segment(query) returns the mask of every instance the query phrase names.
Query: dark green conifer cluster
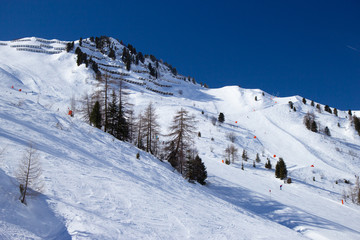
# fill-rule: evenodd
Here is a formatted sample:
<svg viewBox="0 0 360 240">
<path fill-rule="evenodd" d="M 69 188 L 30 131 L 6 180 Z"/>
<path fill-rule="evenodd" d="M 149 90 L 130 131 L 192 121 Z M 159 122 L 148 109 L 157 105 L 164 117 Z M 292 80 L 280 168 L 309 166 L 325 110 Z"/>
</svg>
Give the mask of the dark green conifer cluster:
<svg viewBox="0 0 360 240">
<path fill-rule="evenodd" d="M 85 63 L 86 67 L 88 67 L 89 61 L 88 63 L 87 55 L 85 52 L 84 54 L 78 46 L 75 51 L 75 52 L 77 55 L 77 65 L 79 66 L 84 63 Z"/>
<path fill-rule="evenodd" d="M 283 158 L 280 157 L 279 160 L 276 165 L 275 170 L 275 174 L 276 178 L 284 179 L 287 178 L 287 172 L 286 165 L 283 159 Z"/>
<path fill-rule="evenodd" d="M 66 46 L 66 51 L 69 52 L 72 50 L 73 50 L 74 46 L 74 41 L 72 42 L 68 42 Z"/>
<path fill-rule="evenodd" d="M 360 136 L 360 119 L 358 117 L 354 116 L 353 119 L 355 129 L 358 133 Z"/>
<path fill-rule="evenodd" d="M 207 184 L 205 183 L 205 179 L 207 178 L 207 173 L 206 168 L 200 157 L 197 154 L 196 157 L 193 159 L 190 158 L 187 162 L 186 165 L 186 173 L 187 171 L 186 178 L 191 182 L 196 181 L 201 184 L 203 185 Z"/>
</svg>

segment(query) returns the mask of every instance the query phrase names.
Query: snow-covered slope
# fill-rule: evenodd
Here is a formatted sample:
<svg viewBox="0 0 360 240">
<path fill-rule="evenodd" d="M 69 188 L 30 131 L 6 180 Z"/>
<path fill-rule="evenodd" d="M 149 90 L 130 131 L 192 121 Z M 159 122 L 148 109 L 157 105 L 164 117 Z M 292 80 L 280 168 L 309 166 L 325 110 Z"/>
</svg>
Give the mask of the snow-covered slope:
<svg viewBox="0 0 360 240">
<path fill-rule="evenodd" d="M 208 170 L 208 185 L 202 186 L 188 183 L 166 163 L 161 162 L 152 156 L 137 149 L 129 143 L 120 142 L 109 135 L 84 123 L 78 112 L 73 119 L 66 114 L 73 98 L 78 100 L 98 87 L 92 70 L 83 65 L 77 66 L 75 54 L 64 51 L 65 41 L 26 38 L 16 42 L 0 42 L 0 150 L 5 149 L 1 158 L 0 169 L 0 239 L 19 239 L 27 237 L 35 239 L 266 239 L 360 239 L 360 207 L 351 203 L 341 204 L 342 192 L 350 186 L 342 181 L 346 178 L 352 182 L 360 172 L 360 139 L 350 122 L 346 112 L 340 111 L 337 117 L 326 112 L 318 113 L 309 101 L 304 105 L 300 96 L 281 98 L 256 90 L 244 89 L 233 86 L 216 89 L 206 89 L 175 76 L 161 63 L 159 67 L 160 80 L 150 79 L 146 66 L 151 60 L 146 58 L 144 65 L 133 66 L 130 72 L 126 71 L 119 55 L 115 61 L 95 49 L 88 40 L 83 41 L 82 51 L 94 57 L 103 71 L 126 80 L 130 92 L 129 101 L 134 104 L 134 109 L 138 114 L 150 102 L 154 103 L 162 127 L 161 132 L 165 135 L 174 113 L 181 108 L 185 108 L 195 116 L 201 137 L 195 137 L 195 144 Z M 15 179 L 16 168 L 30 141 L 38 149 L 43 170 L 44 191 L 41 195 L 30 198 L 27 207 L 20 203 L 18 186 Z M 279 157 L 284 157 L 293 184 L 285 184 L 274 176 L 274 171 L 263 168 L 267 157 L 274 167 Z M 240 158 L 234 164 L 228 165 L 222 163 L 225 148 L 231 143 L 226 136 L 230 131 L 236 135 L 235 145 L 239 150 Z M 308 131 L 303 124 L 303 117 L 308 112 L 314 112 L 321 129 L 328 125 L 332 136 Z M 221 112 L 225 113 L 225 123 L 214 126 L 210 120 Z M 241 170 L 241 151 L 247 149 L 250 159 L 245 165 L 245 171 Z M 262 161 L 254 169 L 252 165 L 257 152 Z M 111 39 L 119 54 L 124 46 Z M 288 101 L 293 101 L 297 111 L 290 111 Z M 22 49 L 38 49 L 37 53 Z M 140 151 L 140 160 L 135 157 Z M 278 189 L 282 183 L 283 190 Z"/>
</svg>

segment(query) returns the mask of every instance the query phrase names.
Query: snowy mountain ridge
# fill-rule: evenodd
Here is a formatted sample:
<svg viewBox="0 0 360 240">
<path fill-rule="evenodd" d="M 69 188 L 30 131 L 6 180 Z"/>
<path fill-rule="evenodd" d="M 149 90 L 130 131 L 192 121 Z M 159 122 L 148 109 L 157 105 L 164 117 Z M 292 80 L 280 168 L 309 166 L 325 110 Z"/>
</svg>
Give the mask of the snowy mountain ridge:
<svg viewBox="0 0 360 240">
<path fill-rule="evenodd" d="M 8 42 L 0 41 L 0 77 L 2 94 L 0 98 L 0 147 L 3 151 L 0 164 L 0 194 L 5 197 L 0 199 L 0 239 L 124 239 L 274 239 L 356 239 L 360 238 L 359 215 L 360 208 L 348 199 L 343 205 L 343 191 L 348 191 L 349 185 L 343 181 L 348 179 L 354 187 L 355 178 L 360 172 L 360 138 L 352 125 L 347 111 L 338 111 L 338 116 L 324 111 L 324 105 L 320 104 L 321 112 L 307 100 L 305 105 L 300 96 L 276 97 L 257 89 L 244 89 L 237 86 L 231 86 L 218 89 L 207 89 L 181 75 L 176 75 L 162 61 L 152 61 L 149 56 L 144 58 L 144 63 L 132 64 L 129 72 L 121 55 L 124 45 L 112 38 L 100 49 L 89 39 L 74 42 L 74 48 L 67 53 L 67 41 L 49 40 L 32 37 Z M 154 103 L 161 128 L 161 141 L 166 141 L 167 129 L 175 112 L 183 107 L 196 117 L 198 130 L 202 137 L 194 136 L 194 143 L 207 168 L 208 176 L 206 187 L 188 183 L 165 162 L 161 162 L 156 158 L 85 123 L 80 112 L 75 110 L 74 119 L 67 115 L 72 99 L 76 99 L 79 110 L 84 95 L 92 93 L 100 87 L 90 63 L 77 65 L 77 47 L 97 64 L 100 72 L 111 76 L 115 81 L 110 88 L 117 88 L 117 81 L 124 81 L 130 90 L 129 100 L 134 106 L 135 114 L 142 112 L 150 101 Z M 30 141 L 34 143 L 40 155 L 43 171 L 42 177 L 45 185 L 42 195 L 30 199 L 26 207 L 18 201 L 19 192 L 15 177 L 17 166 Z M 274 167 L 279 157 L 284 157 L 293 184 L 286 184 L 274 176 L 274 171 L 263 168 L 268 157 Z M 223 164 L 225 148 L 232 144 L 238 148 L 239 157 L 232 165 Z M 306 129 L 302 119 L 309 112 L 314 113 L 321 132 L 315 133 Z M 241 153 L 244 148 L 250 157 L 241 171 Z M 217 118 L 220 112 L 224 113 L 226 122 L 213 124 L 212 119 Z M 157 77 L 150 76 L 149 63 L 155 67 L 158 62 Z M 257 152 L 262 160 L 253 168 L 253 161 Z M 331 130 L 331 136 L 324 135 L 323 130 L 326 126 Z M 233 143 L 226 137 L 232 132 L 236 138 Z M 115 53 L 115 59 L 108 57 L 112 48 Z M 293 102 L 296 111 L 289 108 L 289 101 Z M 360 115 L 358 111 L 352 111 L 353 115 Z M 135 158 L 139 151 L 140 159 Z"/>
</svg>

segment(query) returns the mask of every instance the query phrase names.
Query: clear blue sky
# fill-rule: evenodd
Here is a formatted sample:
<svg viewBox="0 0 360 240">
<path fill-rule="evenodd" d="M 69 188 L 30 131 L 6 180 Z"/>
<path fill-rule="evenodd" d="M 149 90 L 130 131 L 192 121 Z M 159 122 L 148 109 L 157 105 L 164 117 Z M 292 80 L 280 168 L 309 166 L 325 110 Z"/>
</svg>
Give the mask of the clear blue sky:
<svg viewBox="0 0 360 240">
<path fill-rule="evenodd" d="M 158 1 L 154 0 L 135 1 L 92 1 L 55 1 L 3 0 L 0 5 L 0 40 L 9 40 L 17 38 L 32 36 L 65 40 L 76 40 L 82 37 L 108 35 L 131 44 L 144 53 L 152 54 L 176 67 L 181 74 L 193 76 L 199 82 L 205 82 L 211 87 L 220 87 L 228 85 L 239 85 L 245 88 L 259 88 L 267 92 L 281 96 L 301 95 L 309 99 L 344 110 L 351 109 L 360 109 L 360 1 L 356 0 L 337 1 L 327 0 L 295 1 L 287 0 L 265 1 L 214 1 L 210 0 Z"/>
</svg>

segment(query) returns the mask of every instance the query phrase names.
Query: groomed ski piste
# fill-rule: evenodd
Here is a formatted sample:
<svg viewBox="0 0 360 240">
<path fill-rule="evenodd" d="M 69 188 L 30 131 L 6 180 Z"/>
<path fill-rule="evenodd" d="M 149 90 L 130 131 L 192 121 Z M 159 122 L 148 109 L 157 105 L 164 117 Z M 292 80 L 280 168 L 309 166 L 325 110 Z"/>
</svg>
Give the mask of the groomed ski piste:
<svg viewBox="0 0 360 240">
<path fill-rule="evenodd" d="M 208 89 L 184 80 L 182 76 L 173 76 L 161 63 L 160 68 L 161 80 L 151 79 L 146 71 L 146 66 L 150 59 L 146 59 L 144 65 L 134 66 L 130 72 L 126 71 L 121 60 L 112 60 L 85 42 L 81 51 L 98 58 L 105 72 L 124 78 L 130 93 L 129 100 L 134 106 L 135 113 L 139 113 L 151 102 L 155 105 L 161 129 L 160 141 L 166 141 L 166 135 L 174 113 L 183 107 L 195 116 L 197 132 L 201 132 L 201 137 L 194 136 L 195 145 L 207 169 L 208 177 L 206 186 L 189 183 L 166 162 L 162 162 L 128 143 L 120 141 L 85 122 L 78 110 L 73 117 L 67 115 L 72 99 L 76 99 L 78 109 L 84 94 L 90 94 L 100 87 L 92 70 L 84 65 L 77 66 L 74 51 L 67 53 L 64 49 L 66 42 L 57 40 L 46 40 L 33 37 L 19 42 L 0 41 L 0 148 L 2 152 L 0 160 L 0 239 L 360 239 L 360 207 L 347 200 L 342 205 L 343 191 L 349 191 L 360 171 L 360 139 L 350 122 L 347 111 L 339 110 L 338 116 L 323 111 L 319 113 L 310 103 L 310 98 L 304 105 L 300 96 L 278 97 L 257 89 L 245 89 L 234 85 L 217 89 Z M 37 150 L 43 171 L 41 177 L 45 187 L 40 195 L 28 198 L 26 206 L 19 201 L 20 194 L 16 176 L 18 165 L 31 142 Z M 274 169 L 269 170 L 264 167 L 267 157 L 274 168 L 280 156 L 284 158 L 292 184 L 285 184 L 283 180 L 275 178 Z M 223 164 L 225 148 L 231 144 L 227 136 L 230 132 L 235 133 L 239 158 L 230 165 Z M 314 112 L 320 129 L 330 128 L 331 136 L 306 130 L 302 118 L 308 112 Z M 212 125 L 212 117 L 217 118 L 220 112 L 225 114 L 225 123 Z M 246 149 L 250 158 L 241 171 L 241 152 Z M 34 45 L 53 53 L 16 50 L 22 48 L 36 49 Z M 114 74 L 108 71 L 111 67 L 105 65 L 119 66 L 114 70 L 124 75 Z M 257 152 L 262 161 L 252 166 Z M 297 111 L 290 110 L 288 101 L 293 101 Z M 350 180 L 351 184 L 345 184 L 344 179 Z M 359 110 L 352 113 L 360 116 Z M 140 159 L 135 158 L 139 151 Z"/>
</svg>

